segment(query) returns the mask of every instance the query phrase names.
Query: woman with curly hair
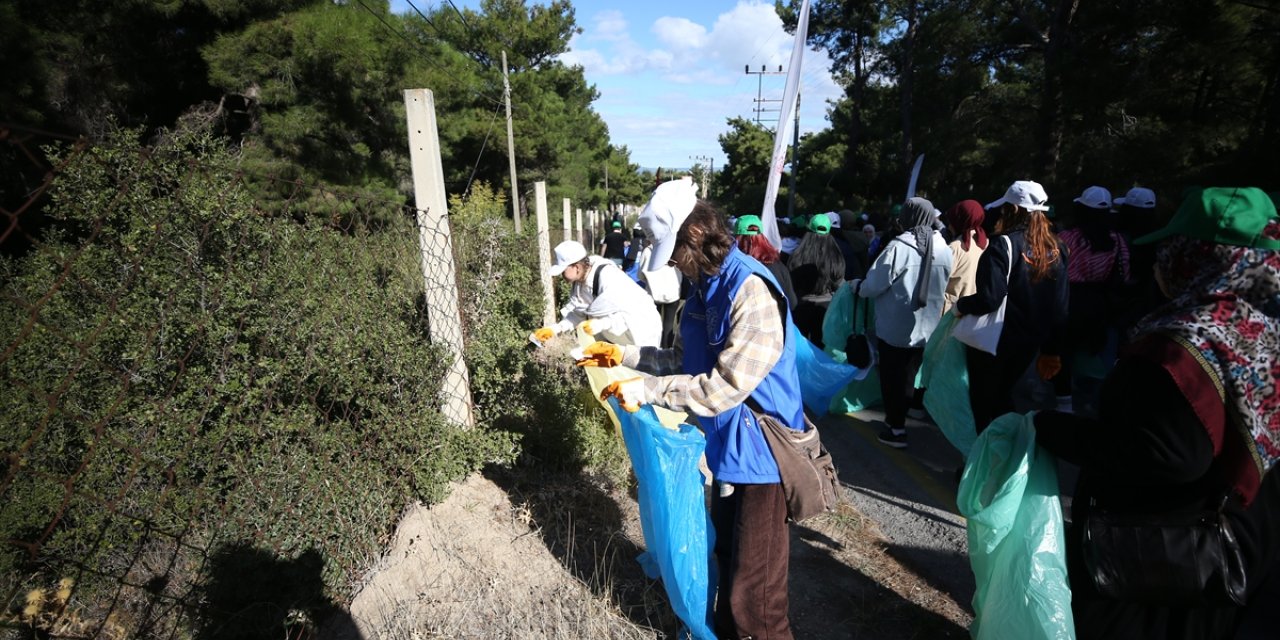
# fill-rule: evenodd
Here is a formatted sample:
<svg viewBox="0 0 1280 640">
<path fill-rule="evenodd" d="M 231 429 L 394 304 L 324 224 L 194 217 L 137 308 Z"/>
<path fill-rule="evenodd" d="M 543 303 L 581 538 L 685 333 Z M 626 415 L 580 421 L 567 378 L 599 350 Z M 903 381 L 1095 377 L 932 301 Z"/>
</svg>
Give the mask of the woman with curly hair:
<svg viewBox="0 0 1280 640">
<path fill-rule="evenodd" d="M 1059 343 L 1065 333 L 1069 296 L 1065 249 L 1052 231 L 1045 213 L 1048 209 L 1048 197 L 1043 187 L 1034 181 L 1015 181 L 1000 200 L 985 205 L 987 210 L 996 209 L 999 219 L 994 236 L 978 262 L 975 293 L 959 298 L 954 307 L 957 316 L 986 314 L 997 310 L 1006 299 L 1004 321 L 995 355 L 966 346 L 971 402 L 977 432 L 981 433 L 994 418 L 1013 410 L 1012 389 L 1039 352 L 1038 371 L 1042 379 L 1052 379 L 1061 368 Z"/>
</svg>

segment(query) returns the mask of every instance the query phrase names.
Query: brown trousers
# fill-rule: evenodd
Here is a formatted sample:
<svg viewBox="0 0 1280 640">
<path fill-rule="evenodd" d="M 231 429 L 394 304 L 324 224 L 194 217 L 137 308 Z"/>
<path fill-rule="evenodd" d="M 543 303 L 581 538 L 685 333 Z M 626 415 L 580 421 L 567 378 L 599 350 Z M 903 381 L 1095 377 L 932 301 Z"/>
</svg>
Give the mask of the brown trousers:
<svg viewBox="0 0 1280 640">
<path fill-rule="evenodd" d="M 789 640 L 793 638 L 788 619 L 789 605 L 788 592 L 789 536 L 784 493 L 780 484 L 734 485 L 734 493 L 727 497 L 713 497 L 712 517 L 716 535 L 715 548 L 719 571 L 719 591 L 715 617 L 718 636 L 722 638 L 761 640 Z"/>
</svg>

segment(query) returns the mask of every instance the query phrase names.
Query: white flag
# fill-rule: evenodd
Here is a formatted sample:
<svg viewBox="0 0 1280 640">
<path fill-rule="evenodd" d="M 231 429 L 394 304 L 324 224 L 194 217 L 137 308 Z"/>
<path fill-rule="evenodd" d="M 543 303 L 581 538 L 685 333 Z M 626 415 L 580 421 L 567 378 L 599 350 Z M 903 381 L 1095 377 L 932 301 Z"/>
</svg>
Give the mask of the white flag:
<svg viewBox="0 0 1280 640">
<path fill-rule="evenodd" d="M 803 0 L 800 10 L 793 48 L 775 138 L 773 151 L 761 215 L 764 233 L 776 249 L 782 247 L 776 219 L 775 206 L 780 181 L 784 168 L 788 145 L 791 138 L 792 116 L 795 109 L 802 65 L 803 53 L 806 47 L 807 32 L 810 4 L 809 0 Z"/>
</svg>

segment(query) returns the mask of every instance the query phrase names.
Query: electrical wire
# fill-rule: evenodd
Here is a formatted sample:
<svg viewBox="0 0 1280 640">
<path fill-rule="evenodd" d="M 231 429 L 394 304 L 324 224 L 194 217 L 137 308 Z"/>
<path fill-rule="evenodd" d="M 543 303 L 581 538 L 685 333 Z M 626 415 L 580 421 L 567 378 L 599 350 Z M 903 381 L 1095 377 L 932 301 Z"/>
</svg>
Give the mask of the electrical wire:
<svg viewBox="0 0 1280 640">
<path fill-rule="evenodd" d="M 501 109 L 495 109 L 493 114 L 485 137 L 474 164 L 473 169 L 463 192 L 464 197 L 469 196 L 470 189 L 477 172 L 479 165 L 487 146 L 487 142 L 491 135 Z"/>
<path fill-rule="evenodd" d="M 431 57 L 430 52 L 426 51 L 421 45 L 411 40 L 402 32 L 396 29 L 390 24 L 380 15 L 374 11 L 362 0 L 354 0 L 358 4 L 377 19 L 387 29 L 424 55 L 428 61 Z M 478 90 L 474 88 L 470 88 L 472 95 L 486 100 L 490 102 L 501 106 L 505 106 L 505 102 L 482 93 Z M 459 83 L 465 85 L 466 83 L 459 81 L 457 77 L 437 65 L 427 63 L 428 65 Z"/>
</svg>

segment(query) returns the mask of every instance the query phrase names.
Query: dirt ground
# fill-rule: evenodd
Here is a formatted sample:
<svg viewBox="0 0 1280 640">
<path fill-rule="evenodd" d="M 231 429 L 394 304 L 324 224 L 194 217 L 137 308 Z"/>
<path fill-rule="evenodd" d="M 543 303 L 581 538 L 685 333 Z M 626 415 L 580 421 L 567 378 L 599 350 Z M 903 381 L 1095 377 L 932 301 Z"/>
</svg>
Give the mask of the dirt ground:
<svg viewBox="0 0 1280 640">
<path fill-rule="evenodd" d="M 322 636 L 334 640 L 421 638 L 677 638 L 680 624 L 671 612 L 660 584 L 644 577 L 634 557 L 644 549 L 636 502 L 628 495 L 610 495 L 581 479 L 550 478 L 513 480 L 476 475 L 457 485 L 447 501 L 429 508 L 415 506 L 406 512 L 383 559 L 372 569 L 346 614 L 326 623 Z M 791 615 L 796 638 L 884 639 L 965 637 L 971 614 L 889 556 L 874 523 L 844 504 L 839 512 L 815 519 L 812 526 L 792 526 Z"/>
</svg>

